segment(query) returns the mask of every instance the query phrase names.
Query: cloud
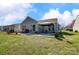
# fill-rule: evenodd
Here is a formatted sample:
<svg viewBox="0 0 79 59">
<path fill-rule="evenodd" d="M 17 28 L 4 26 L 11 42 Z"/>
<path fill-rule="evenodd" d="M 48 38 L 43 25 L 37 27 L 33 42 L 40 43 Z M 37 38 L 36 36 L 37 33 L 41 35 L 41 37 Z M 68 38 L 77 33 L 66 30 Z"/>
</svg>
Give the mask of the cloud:
<svg viewBox="0 0 79 59">
<path fill-rule="evenodd" d="M 58 18 L 59 25 L 60 24 L 65 26 L 71 23 L 73 19 L 74 20 L 75 19 L 78 14 L 79 16 L 79 9 L 74 9 L 70 12 L 67 10 L 64 11 L 62 15 L 58 9 L 50 9 L 49 11 L 45 13 L 43 17 L 41 19 L 45 20 L 44 19 L 54 18 Z"/>
<path fill-rule="evenodd" d="M 62 24 L 63 24 L 64 21 L 60 18 L 62 18 L 62 14 L 59 12 L 58 8 L 56 9 L 51 9 L 46 13 L 44 15 L 41 19 L 42 20 L 53 18 L 58 18 L 59 23 Z"/>
<path fill-rule="evenodd" d="M 12 4 L 0 4 L 0 25 L 7 25 L 17 23 L 23 21 L 25 17 L 26 17 L 29 12 L 35 12 L 36 13 L 37 12 L 36 9 L 35 10 L 31 4 L 19 3 L 14 3 Z"/>
<path fill-rule="evenodd" d="M 61 15 L 58 9 L 51 9 L 46 13 L 45 14 L 42 19 L 46 19 L 53 18 L 57 18 L 61 17 Z"/>
<path fill-rule="evenodd" d="M 79 16 L 79 9 L 73 9 L 72 12 L 73 17 L 74 15 L 74 20 L 78 14 Z"/>
<path fill-rule="evenodd" d="M 51 9 L 46 13 L 44 15 L 41 19 L 43 20 L 53 18 L 58 18 L 59 23 L 62 24 L 63 24 L 62 15 L 59 11 L 58 8 L 56 9 Z"/>
<path fill-rule="evenodd" d="M 0 4 L 7 6 L 11 5 L 13 3 L 78 3 L 79 1 L 79 0 L 0 0 Z M 6 4 L 6 2 L 7 2 L 7 3 Z"/>
<path fill-rule="evenodd" d="M 0 0 L 0 4 L 5 5 L 3 6 L 8 6 L 12 4 L 13 3 L 27 3 L 29 1 L 27 0 Z M 30 0 L 30 2 L 31 2 L 31 1 Z"/>
<path fill-rule="evenodd" d="M 62 20 L 63 20 L 65 25 L 67 25 L 71 23 L 73 19 L 73 18 L 72 14 L 68 11 L 64 11 L 64 13 L 62 15 Z"/>
<path fill-rule="evenodd" d="M 1 2 L 5 2 L 12 3 L 18 2 L 16 3 L 20 2 L 18 3 L 28 3 L 26 2 L 31 3 L 50 3 L 48 2 L 53 3 L 51 2 L 56 3 L 78 3 L 79 1 L 79 0 L 1 0 Z"/>
</svg>

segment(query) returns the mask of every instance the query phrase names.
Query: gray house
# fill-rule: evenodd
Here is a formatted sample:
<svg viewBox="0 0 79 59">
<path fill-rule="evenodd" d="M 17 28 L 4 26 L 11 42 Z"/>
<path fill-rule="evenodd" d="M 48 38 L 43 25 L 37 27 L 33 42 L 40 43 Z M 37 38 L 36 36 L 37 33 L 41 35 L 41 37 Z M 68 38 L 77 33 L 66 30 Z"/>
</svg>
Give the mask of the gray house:
<svg viewBox="0 0 79 59">
<path fill-rule="evenodd" d="M 9 25 L 5 26 L 1 26 L 1 30 L 4 31 L 14 30 L 16 32 L 21 32 L 28 33 L 28 32 L 32 33 L 36 32 L 43 33 L 52 33 L 59 32 L 60 29 L 59 28 L 58 19 L 56 18 L 43 20 L 37 21 L 34 19 L 28 16 L 26 19 L 25 17 L 25 19 L 22 23 L 18 24 Z"/>
</svg>

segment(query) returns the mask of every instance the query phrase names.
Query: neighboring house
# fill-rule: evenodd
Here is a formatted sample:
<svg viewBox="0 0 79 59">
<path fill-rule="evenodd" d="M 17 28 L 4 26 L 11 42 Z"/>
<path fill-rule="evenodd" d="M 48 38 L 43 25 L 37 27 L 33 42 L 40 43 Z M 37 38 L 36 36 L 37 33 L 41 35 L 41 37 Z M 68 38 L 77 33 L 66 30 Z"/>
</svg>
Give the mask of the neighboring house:
<svg viewBox="0 0 79 59">
<path fill-rule="evenodd" d="M 71 23 L 67 26 L 66 25 L 65 29 L 73 29 L 73 31 L 78 31 L 79 33 L 79 15 L 78 15 L 75 20 L 71 21 L 73 22 Z"/>
<path fill-rule="evenodd" d="M 65 29 L 73 29 L 73 28 L 75 21 L 74 19 L 70 24 L 65 27 Z"/>
<path fill-rule="evenodd" d="M 31 32 L 33 33 L 34 32 L 47 33 L 54 33 L 59 32 L 60 29 L 59 28 L 58 19 L 56 18 L 51 19 L 41 20 L 37 22 L 37 21 L 28 16 L 26 19 L 25 17 L 25 19 L 22 23 L 18 24 L 9 25 L 5 26 L 1 26 L 1 30 L 4 31 L 14 30 L 16 32 L 22 32 L 26 33 Z"/>
<path fill-rule="evenodd" d="M 75 20 L 73 28 L 73 31 L 78 31 L 79 33 L 79 15 L 78 15 Z"/>
</svg>

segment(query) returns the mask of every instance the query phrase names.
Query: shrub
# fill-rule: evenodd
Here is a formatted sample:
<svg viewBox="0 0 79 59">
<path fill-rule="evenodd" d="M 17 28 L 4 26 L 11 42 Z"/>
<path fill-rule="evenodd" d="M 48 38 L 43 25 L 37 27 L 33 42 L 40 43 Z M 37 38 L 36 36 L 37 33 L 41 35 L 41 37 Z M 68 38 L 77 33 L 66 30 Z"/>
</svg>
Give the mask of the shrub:
<svg viewBox="0 0 79 59">
<path fill-rule="evenodd" d="M 11 33 L 15 32 L 13 31 L 15 30 L 10 30 Z"/>
<path fill-rule="evenodd" d="M 9 30 L 8 29 L 7 34 L 14 33 L 14 30 Z"/>
<path fill-rule="evenodd" d="M 15 32 L 17 36 L 18 33 L 19 32 Z"/>
<path fill-rule="evenodd" d="M 55 33 L 55 37 L 59 37 L 59 34 L 61 33 Z"/>
<path fill-rule="evenodd" d="M 37 31 L 34 33 L 39 34 L 41 33 Z"/>
<path fill-rule="evenodd" d="M 76 29 L 75 32 L 78 32 Z"/>
<path fill-rule="evenodd" d="M 73 29 L 69 28 L 71 29 L 67 29 L 67 31 L 73 31 Z"/>
</svg>

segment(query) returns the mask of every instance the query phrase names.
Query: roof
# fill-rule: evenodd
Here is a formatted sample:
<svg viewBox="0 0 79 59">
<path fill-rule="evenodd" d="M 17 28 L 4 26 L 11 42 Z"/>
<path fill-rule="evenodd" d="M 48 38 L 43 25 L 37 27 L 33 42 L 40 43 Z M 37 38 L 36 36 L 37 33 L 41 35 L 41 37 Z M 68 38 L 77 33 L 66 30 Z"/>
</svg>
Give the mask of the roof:
<svg viewBox="0 0 79 59">
<path fill-rule="evenodd" d="M 41 22 L 43 23 L 39 23 L 42 24 L 51 24 L 53 22 Z"/>
<path fill-rule="evenodd" d="M 29 19 L 30 20 L 34 20 L 32 21 L 38 22 L 32 18 L 28 16 L 24 19 L 25 20 L 21 22 L 16 24 L 6 25 L 2 25 L 5 26 L 12 26 L 19 25 L 25 22 Z"/>
<path fill-rule="evenodd" d="M 57 18 L 51 18 L 53 19 L 48 19 L 39 21 L 38 24 L 49 24 L 54 23 L 52 24 L 57 23 Z"/>
<path fill-rule="evenodd" d="M 6 26 L 11 26 L 20 25 L 20 23 L 17 23 L 17 24 L 5 25 Z"/>
</svg>

